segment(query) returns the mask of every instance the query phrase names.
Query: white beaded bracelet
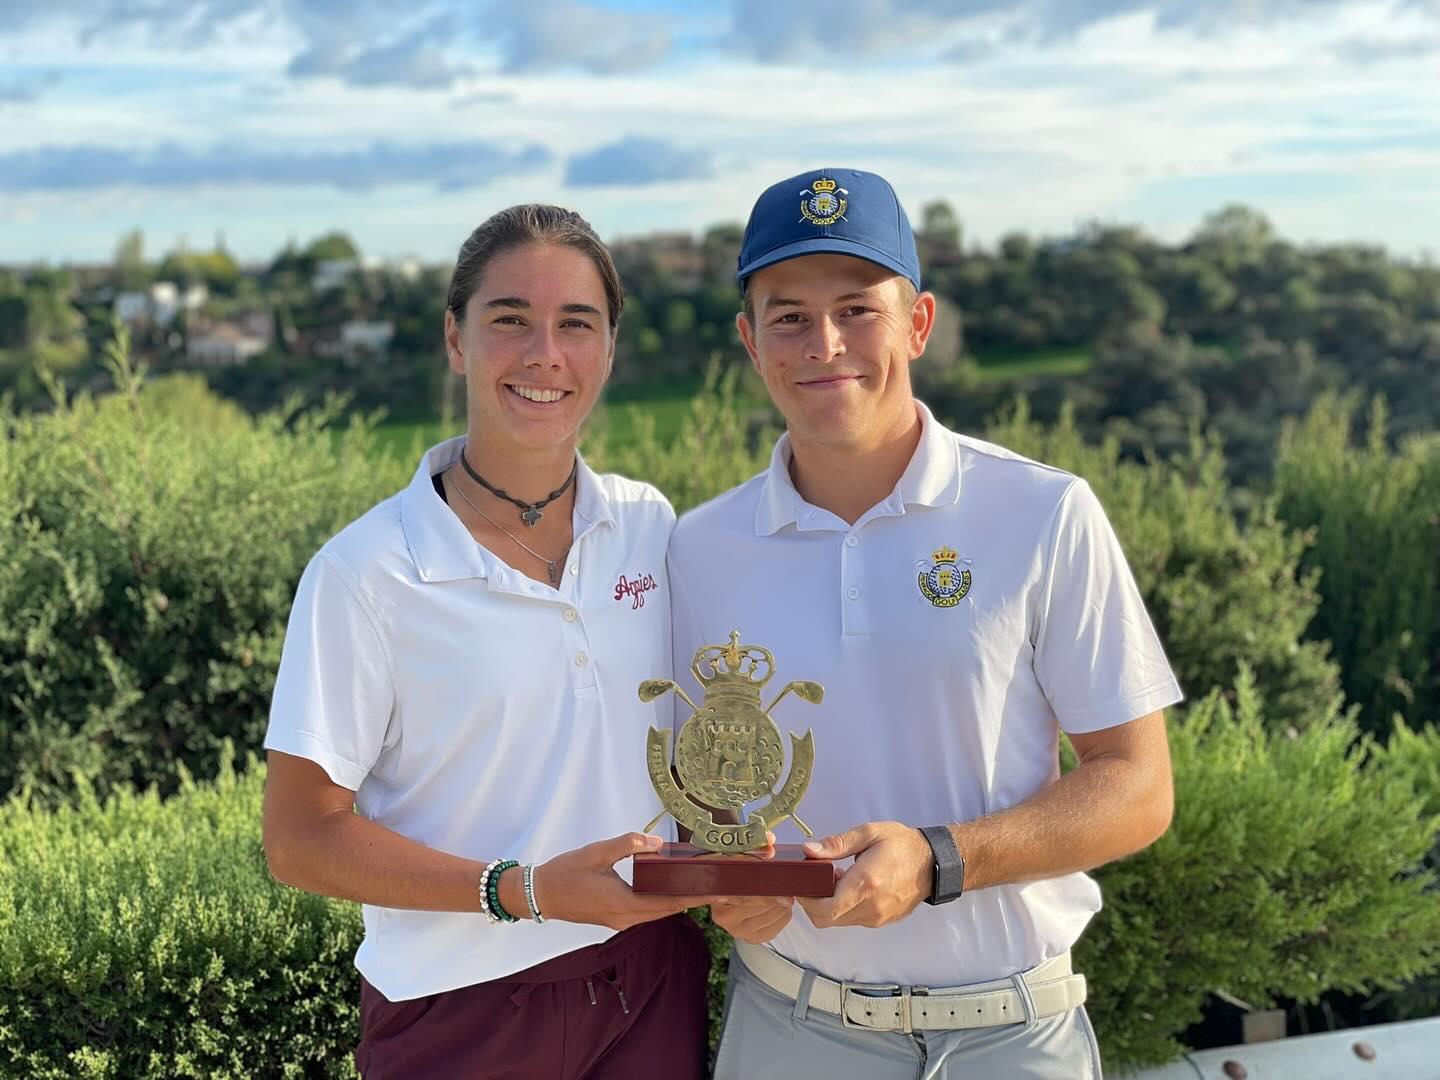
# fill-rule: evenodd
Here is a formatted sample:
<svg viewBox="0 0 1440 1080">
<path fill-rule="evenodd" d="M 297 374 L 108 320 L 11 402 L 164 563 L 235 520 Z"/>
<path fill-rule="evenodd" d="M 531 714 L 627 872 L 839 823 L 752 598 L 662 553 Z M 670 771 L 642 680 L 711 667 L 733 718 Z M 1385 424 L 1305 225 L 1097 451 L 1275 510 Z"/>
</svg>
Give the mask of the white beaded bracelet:
<svg viewBox="0 0 1440 1080">
<path fill-rule="evenodd" d="M 492 924 L 501 922 L 500 918 L 492 909 L 489 902 L 488 891 L 489 880 L 493 871 L 503 860 L 496 859 L 490 862 L 485 868 L 481 875 L 478 888 L 481 910 Z"/>
<path fill-rule="evenodd" d="M 534 864 L 526 864 L 523 869 L 523 887 L 528 907 L 533 920 L 538 924 L 543 924 L 545 920 L 540 911 L 536 902 L 533 882 Z"/>
</svg>

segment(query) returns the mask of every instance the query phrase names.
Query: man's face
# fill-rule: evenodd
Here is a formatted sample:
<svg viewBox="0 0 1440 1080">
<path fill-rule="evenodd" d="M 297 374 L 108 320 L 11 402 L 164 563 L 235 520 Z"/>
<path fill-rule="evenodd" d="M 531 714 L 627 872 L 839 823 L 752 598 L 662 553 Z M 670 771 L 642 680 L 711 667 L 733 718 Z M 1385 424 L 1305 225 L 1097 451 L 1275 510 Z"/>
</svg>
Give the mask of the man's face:
<svg viewBox="0 0 1440 1080">
<path fill-rule="evenodd" d="M 739 333 L 776 406 L 786 418 L 793 440 L 855 452 L 873 448 L 913 422 L 914 410 L 908 364 L 922 353 L 933 322 L 934 300 L 928 293 L 916 297 L 907 280 L 872 262 L 847 255 L 819 254 L 790 259 L 756 272 L 748 282 L 755 322 L 742 313 L 737 320 Z"/>
</svg>

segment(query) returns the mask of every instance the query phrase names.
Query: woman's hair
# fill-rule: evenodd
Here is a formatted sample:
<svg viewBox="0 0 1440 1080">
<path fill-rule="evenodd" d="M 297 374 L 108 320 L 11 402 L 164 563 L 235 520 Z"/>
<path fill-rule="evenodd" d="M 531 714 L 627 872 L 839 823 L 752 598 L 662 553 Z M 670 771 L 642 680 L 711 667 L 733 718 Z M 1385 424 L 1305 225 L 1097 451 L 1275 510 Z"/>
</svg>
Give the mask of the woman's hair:
<svg viewBox="0 0 1440 1080">
<path fill-rule="evenodd" d="M 589 256 L 600 275 L 606 294 L 611 334 L 616 332 L 624 302 L 624 290 L 610 253 L 588 222 L 576 212 L 549 204 L 522 204 L 500 211 L 476 227 L 461 247 L 449 287 L 447 306 L 457 320 L 463 321 L 467 302 L 477 288 L 486 266 L 492 258 L 514 248 L 536 242 L 569 246 Z"/>
</svg>

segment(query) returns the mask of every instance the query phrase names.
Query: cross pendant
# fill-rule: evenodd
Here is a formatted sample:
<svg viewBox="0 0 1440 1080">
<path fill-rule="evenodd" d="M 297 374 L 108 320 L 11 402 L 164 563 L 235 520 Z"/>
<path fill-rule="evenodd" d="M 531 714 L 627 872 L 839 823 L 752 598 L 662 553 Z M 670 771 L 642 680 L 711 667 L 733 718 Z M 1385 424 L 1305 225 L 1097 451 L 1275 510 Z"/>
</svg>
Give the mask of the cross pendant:
<svg viewBox="0 0 1440 1080">
<path fill-rule="evenodd" d="M 532 505 L 525 509 L 520 515 L 528 527 L 534 527 L 543 516 L 542 511 L 536 506 Z"/>
</svg>

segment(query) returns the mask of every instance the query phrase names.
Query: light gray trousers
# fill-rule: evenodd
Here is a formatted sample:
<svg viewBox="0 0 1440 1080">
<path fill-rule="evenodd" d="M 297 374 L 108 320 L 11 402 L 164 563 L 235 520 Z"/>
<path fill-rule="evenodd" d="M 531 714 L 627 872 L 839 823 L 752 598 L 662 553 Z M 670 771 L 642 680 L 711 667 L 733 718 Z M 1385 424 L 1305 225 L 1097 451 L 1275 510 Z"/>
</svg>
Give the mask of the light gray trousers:
<svg viewBox="0 0 1440 1080">
<path fill-rule="evenodd" d="M 1102 1080 L 1098 1046 L 1084 1006 L 1039 1020 L 983 1029 L 913 1033 L 859 1030 L 844 1027 L 838 1017 L 789 999 L 758 980 L 732 951 L 722 1033 L 716 1057 L 715 1080 L 1049 1080 Z"/>
</svg>

